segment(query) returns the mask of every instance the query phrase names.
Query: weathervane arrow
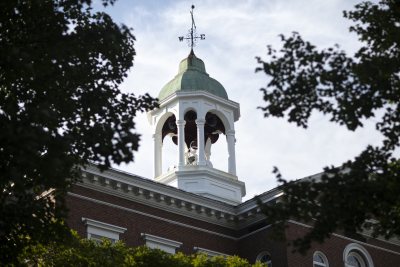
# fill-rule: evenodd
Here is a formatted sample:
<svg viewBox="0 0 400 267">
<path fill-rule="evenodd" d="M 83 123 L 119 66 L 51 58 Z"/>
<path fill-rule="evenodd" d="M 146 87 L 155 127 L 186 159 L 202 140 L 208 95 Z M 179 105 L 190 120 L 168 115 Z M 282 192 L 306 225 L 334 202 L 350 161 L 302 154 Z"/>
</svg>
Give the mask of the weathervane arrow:
<svg viewBox="0 0 400 267">
<path fill-rule="evenodd" d="M 193 4 L 191 7 L 191 12 L 190 10 L 192 21 L 192 26 L 187 35 L 178 37 L 179 39 L 179 41 L 187 40 L 188 42 L 189 47 L 191 47 L 192 51 L 198 39 L 203 40 L 205 39 L 205 34 L 201 34 L 198 36 L 196 32 L 196 27 L 193 14 L 193 11 L 195 7 Z"/>
</svg>

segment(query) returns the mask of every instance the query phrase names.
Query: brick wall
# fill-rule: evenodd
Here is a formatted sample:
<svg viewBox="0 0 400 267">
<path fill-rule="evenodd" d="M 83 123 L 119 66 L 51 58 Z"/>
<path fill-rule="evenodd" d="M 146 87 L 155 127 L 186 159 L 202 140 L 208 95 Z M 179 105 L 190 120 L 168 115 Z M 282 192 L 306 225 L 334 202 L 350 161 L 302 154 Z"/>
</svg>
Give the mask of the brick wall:
<svg viewBox="0 0 400 267">
<path fill-rule="evenodd" d="M 400 267 L 400 250 L 398 246 L 377 240 L 371 239 L 364 243 L 338 236 L 333 236 L 322 244 L 313 244 L 311 249 L 304 255 L 297 253 L 292 253 L 292 248 L 287 246 L 286 241 L 277 241 L 272 238 L 271 230 L 268 226 L 262 225 L 258 228 L 250 227 L 238 231 L 186 216 L 181 215 L 133 201 L 86 188 L 75 186 L 71 192 L 77 195 L 69 195 L 67 199 L 67 205 L 70 211 L 67 222 L 70 227 L 78 231 L 81 236 L 87 237 L 86 227 L 82 221 L 83 217 L 126 228 L 126 232 L 119 236 L 127 245 L 132 246 L 145 245 L 140 233 L 145 233 L 184 243 L 178 250 L 188 254 L 194 253 L 193 247 L 199 247 L 231 255 L 238 255 L 254 263 L 257 257 L 261 252 L 266 251 L 270 253 L 274 267 L 307 267 L 312 266 L 312 257 L 314 252 L 318 250 L 324 253 L 328 259 L 330 267 L 343 266 L 343 251 L 348 244 L 355 242 L 361 244 L 369 253 L 372 258 L 375 267 Z M 292 240 L 304 235 L 310 229 L 300 224 L 289 223 L 286 232 L 287 241 Z M 88 199 L 76 196 L 86 196 Z"/>
<path fill-rule="evenodd" d="M 158 209 L 141 204 L 88 189 L 79 187 L 75 187 L 73 192 L 82 195 L 118 206 L 118 207 L 103 204 L 69 195 L 67 198 L 67 205 L 70 211 L 67 223 L 70 227 L 78 231 L 81 236 L 86 236 L 86 229 L 81 217 L 83 217 L 122 227 L 127 228 L 126 232 L 119 236 L 127 245 L 132 246 L 142 245 L 145 243 L 140 233 L 146 233 L 173 240 L 184 243 L 179 250 L 185 253 L 192 253 L 195 246 L 227 254 L 235 254 L 237 247 L 232 230 L 208 223 Z M 160 218 L 150 217 L 139 213 L 146 213 Z M 213 234 L 212 232 L 220 233 L 220 235 Z M 189 228 L 187 225 L 194 226 Z M 201 230 L 195 228 L 201 228 Z"/>
<path fill-rule="evenodd" d="M 240 238 L 238 242 L 239 256 L 248 259 L 250 263 L 254 263 L 261 252 L 267 251 L 271 256 L 273 267 L 287 267 L 286 252 L 286 242 L 282 241 L 277 241 L 272 238 L 271 228 L 261 228 L 261 229 L 250 234 Z"/>
<path fill-rule="evenodd" d="M 390 252 L 388 248 L 384 248 L 382 243 L 380 247 L 375 247 L 375 244 L 380 241 L 374 240 L 367 241 L 366 243 L 353 240 L 343 237 L 333 236 L 321 244 L 315 242 L 305 256 L 298 253 L 292 253 L 292 248 L 289 247 L 287 251 L 287 259 L 289 267 L 294 267 L 296 266 L 301 267 L 312 266 L 312 259 L 314 251 L 320 251 L 325 254 L 329 262 L 329 266 L 333 267 L 340 266 L 344 266 L 343 257 L 343 253 L 346 246 L 351 243 L 357 243 L 363 246 L 367 250 L 371 257 L 375 267 L 396 267 L 400 266 L 400 251 L 397 246 L 397 253 Z M 287 240 L 293 240 L 306 234 L 309 229 L 305 227 L 297 224 L 289 223 L 289 226 L 286 231 Z M 384 246 L 389 246 L 393 250 L 393 246 L 387 244 Z"/>
</svg>

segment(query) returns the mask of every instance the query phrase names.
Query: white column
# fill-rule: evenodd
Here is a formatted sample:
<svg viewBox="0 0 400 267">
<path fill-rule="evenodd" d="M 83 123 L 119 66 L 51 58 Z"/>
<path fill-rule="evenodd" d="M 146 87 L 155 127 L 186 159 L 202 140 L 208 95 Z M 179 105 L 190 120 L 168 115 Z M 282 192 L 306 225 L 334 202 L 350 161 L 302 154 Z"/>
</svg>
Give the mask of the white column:
<svg viewBox="0 0 400 267">
<path fill-rule="evenodd" d="M 162 173 L 162 137 L 161 133 L 155 133 L 157 134 L 153 134 L 154 144 L 154 177 L 157 177 L 161 175 Z"/>
<path fill-rule="evenodd" d="M 176 120 L 178 137 L 178 167 L 181 167 L 185 165 L 185 139 L 184 128 L 186 123 L 185 120 Z"/>
<path fill-rule="evenodd" d="M 227 142 L 228 150 L 228 172 L 233 175 L 236 175 L 235 150 L 235 131 L 233 130 L 227 130 L 226 133 Z"/>
<path fill-rule="evenodd" d="M 198 119 L 196 120 L 197 130 L 197 135 L 198 145 L 197 143 L 198 149 L 198 165 L 206 165 L 205 154 L 204 147 L 205 149 L 204 131 L 205 119 Z"/>
<path fill-rule="evenodd" d="M 209 138 L 204 142 L 206 142 L 205 145 L 205 155 L 206 161 L 210 161 L 211 153 L 211 147 L 212 143 L 210 138 Z"/>
</svg>

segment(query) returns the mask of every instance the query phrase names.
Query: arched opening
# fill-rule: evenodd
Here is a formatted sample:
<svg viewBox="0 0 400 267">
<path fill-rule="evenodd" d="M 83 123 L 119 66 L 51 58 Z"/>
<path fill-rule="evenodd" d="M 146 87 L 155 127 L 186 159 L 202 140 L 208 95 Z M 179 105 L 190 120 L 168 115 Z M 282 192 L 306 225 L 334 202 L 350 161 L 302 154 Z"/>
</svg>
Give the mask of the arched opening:
<svg viewBox="0 0 400 267">
<path fill-rule="evenodd" d="M 228 167 L 228 161 L 229 155 L 226 134 L 226 118 L 217 113 L 219 111 L 210 111 L 206 113 L 204 120 L 199 120 L 196 111 L 192 110 L 188 110 L 184 115 L 185 124 L 184 129 L 184 151 L 185 165 L 195 165 L 199 163 L 198 135 L 198 122 L 200 127 L 204 127 L 204 151 L 203 163 L 200 163 L 220 170 L 227 171 Z M 162 151 L 162 167 L 163 173 L 172 169 L 177 166 L 178 154 L 179 153 L 176 145 L 178 145 L 178 128 L 176 122 L 176 118 L 174 114 L 170 114 L 170 116 L 166 119 L 162 125 L 161 133 Z"/>
<path fill-rule="evenodd" d="M 313 267 L 329 267 L 329 265 L 326 255 L 319 251 L 315 251 L 313 255 Z"/>
<path fill-rule="evenodd" d="M 197 114 L 194 110 L 190 110 L 185 113 L 184 118 L 185 122 L 185 143 L 187 148 L 189 148 L 193 146 L 196 146 L 197 142 L 197 126 L 196 124 Z"/>
<path fill-rule="evenodd" d="M 343 256 L 345 267 L 374 267 L 373 262 L 371 257 L 367 250 L 362 246 L 358 244 L 354 243 L 352 243 L 347 245 L 344 251 Z"/>
<path fill-rule="evenodd" d="M 167 118 L 162 127 L 161 133 L 162 139 L 162 173 L 167 172 L 176 168 L 178 155 L 178 152 L 175 145 L 177 138 L 177 132 L 176 117 L 172 114 Z"/>
<path fill-rule="evenodd" d="M 184 117 L 185 123 L 185 162 L 186 165 L 196 165 L 198 160 L 198 148 L 197 127 L 196 121 L 197 119 L 197 114 L 194 110 L 190 110 L 185 113 Z"/>
<path fill-rule="evenodd" d="M 204 128 L 205 136 L 205 153 L 207 165 L 220 170 L 227 171 L 228 165 L 228 156 L 226 136 L 226 128 L 223 122 L 219 116 L 215 113 L 211 111 L 206 114 L 205 120 L 206 120 Z"/>
<path fill-rule="evenodd" d="M 177 154 L 180 152 L 177 150 L 178 140 L 178 128 L 176 123 L 176 119 L 175 115 L 171 115 L 164 123 L 162 128 L 163 156 L 163 170 L 171 171 L 177 164 L 176 160 L 178 159 Z M 184 129 L 184 135 L 185 143 L 184 141 L 185 164 L 196 164 L 197 160 L 197 123 L 196 125 L 197 113 L 193 110 L 188 110 L 184 115 L 185 124 Z M 171 160 L 171 154 L 177 155 Z"/>
<path fill-rule="evenodd" d="M 185 124 L 185 143 L 187 148 L 191 147 L 190 146 L 193 142 L 197 142 L 197 128 L 196 123 L 197 115 L 195 111 L 191 110 L 187 111 L 184 116 Z M 176 119 L 175 115 L 171 115 L 165 122 L 162 129 L 162 139 L 164 140 L 165 137 L 168 136 L 170 137 L 175 145 L 178 145 L 177 127 L 176 123 Z"/>
</svg>

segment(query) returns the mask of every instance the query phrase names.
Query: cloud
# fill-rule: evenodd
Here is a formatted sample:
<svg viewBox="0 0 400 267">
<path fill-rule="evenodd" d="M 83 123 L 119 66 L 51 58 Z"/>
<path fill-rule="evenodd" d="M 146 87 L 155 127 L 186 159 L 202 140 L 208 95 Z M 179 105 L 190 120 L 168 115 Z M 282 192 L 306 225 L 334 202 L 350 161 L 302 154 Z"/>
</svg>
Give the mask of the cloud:
<svg viewBox="0 0 400 267">
<path fill-rule="evenodd" d="M 283 119 L 264 119 L 261 111 L 256 107 L 264 104 L 259 89 L 267 84 L 267 78 L 264 74 L 253 72 L 257 66 L 255 56 L 263 56 L 266 52 L 266 45 L 270 44 L 279 48 L 278 34 L 283 33 L 289 35 L 294 30 L 300 32 L 304 38 L 324 48 L 339 42 L 345 50 L 351 52 L 355 51 L 359 45 L 355 36 L 348 33 L 349 22 L 342 18 L 342 10 L 350 8 L 359 1 L 337 0 L 324 1 L 312 0 L 305 2 L 300 0 L 240 1 L 196 1 L 195 16 L 198 33 L 206 33 L 206 40 L 200 41 L 195 49 L 196 55 L 203 59 L 208 73 L 223 84 L 227 91 L 230 99 L 241 104 L 241 118 L 236 124 L 236 153 L 238 178 L 246 183 L 248 193 L 245 200 L 276 186 L 276 182 L 271 172 L 274 166 L 278 166 L 286 178 L 297 179 L 320 172 L 325 165 L 338 165 L 355 156 L 368 144 L 379 144 L 380 136 L 375 132 L 373 123 L 367 123 L 364 129 L 354 132 L 349 132 L 345 129 L 329 122 L 327 118 L 317 114 L 312 116 L 309 129 L 305 130 L 288 123 Z M 148 92 L 156 97 L 163 86 L 177 74 L 179 61 L 188 55 L 189 49 L 186 44 L 178 42 L 178 37 L 187 33 L 191 23 L 189 10 L 192 3 L 188 1 L 128 1 L 120 0 L 110 12 L 115 20 L 134 28 L 134 33 L 137 39 L 135 46 L 137 53 L 135 65 L 121 89 L 138 94 Z M 146 114 L 136 117 L 137 129 L 142 135 L 141 147 L 135 158 L 135 163 L 118 167 L 149 179 L 153 177 L 153 157 L 152 130 L 147 121 Z M 226 168 L 226 152 L 217 153 L 226 148 L 223 144 L 213 148 L 214 167 Z M 172 155 L 169 161 L 173 163 L 177 156 Z"/>
</svg>

